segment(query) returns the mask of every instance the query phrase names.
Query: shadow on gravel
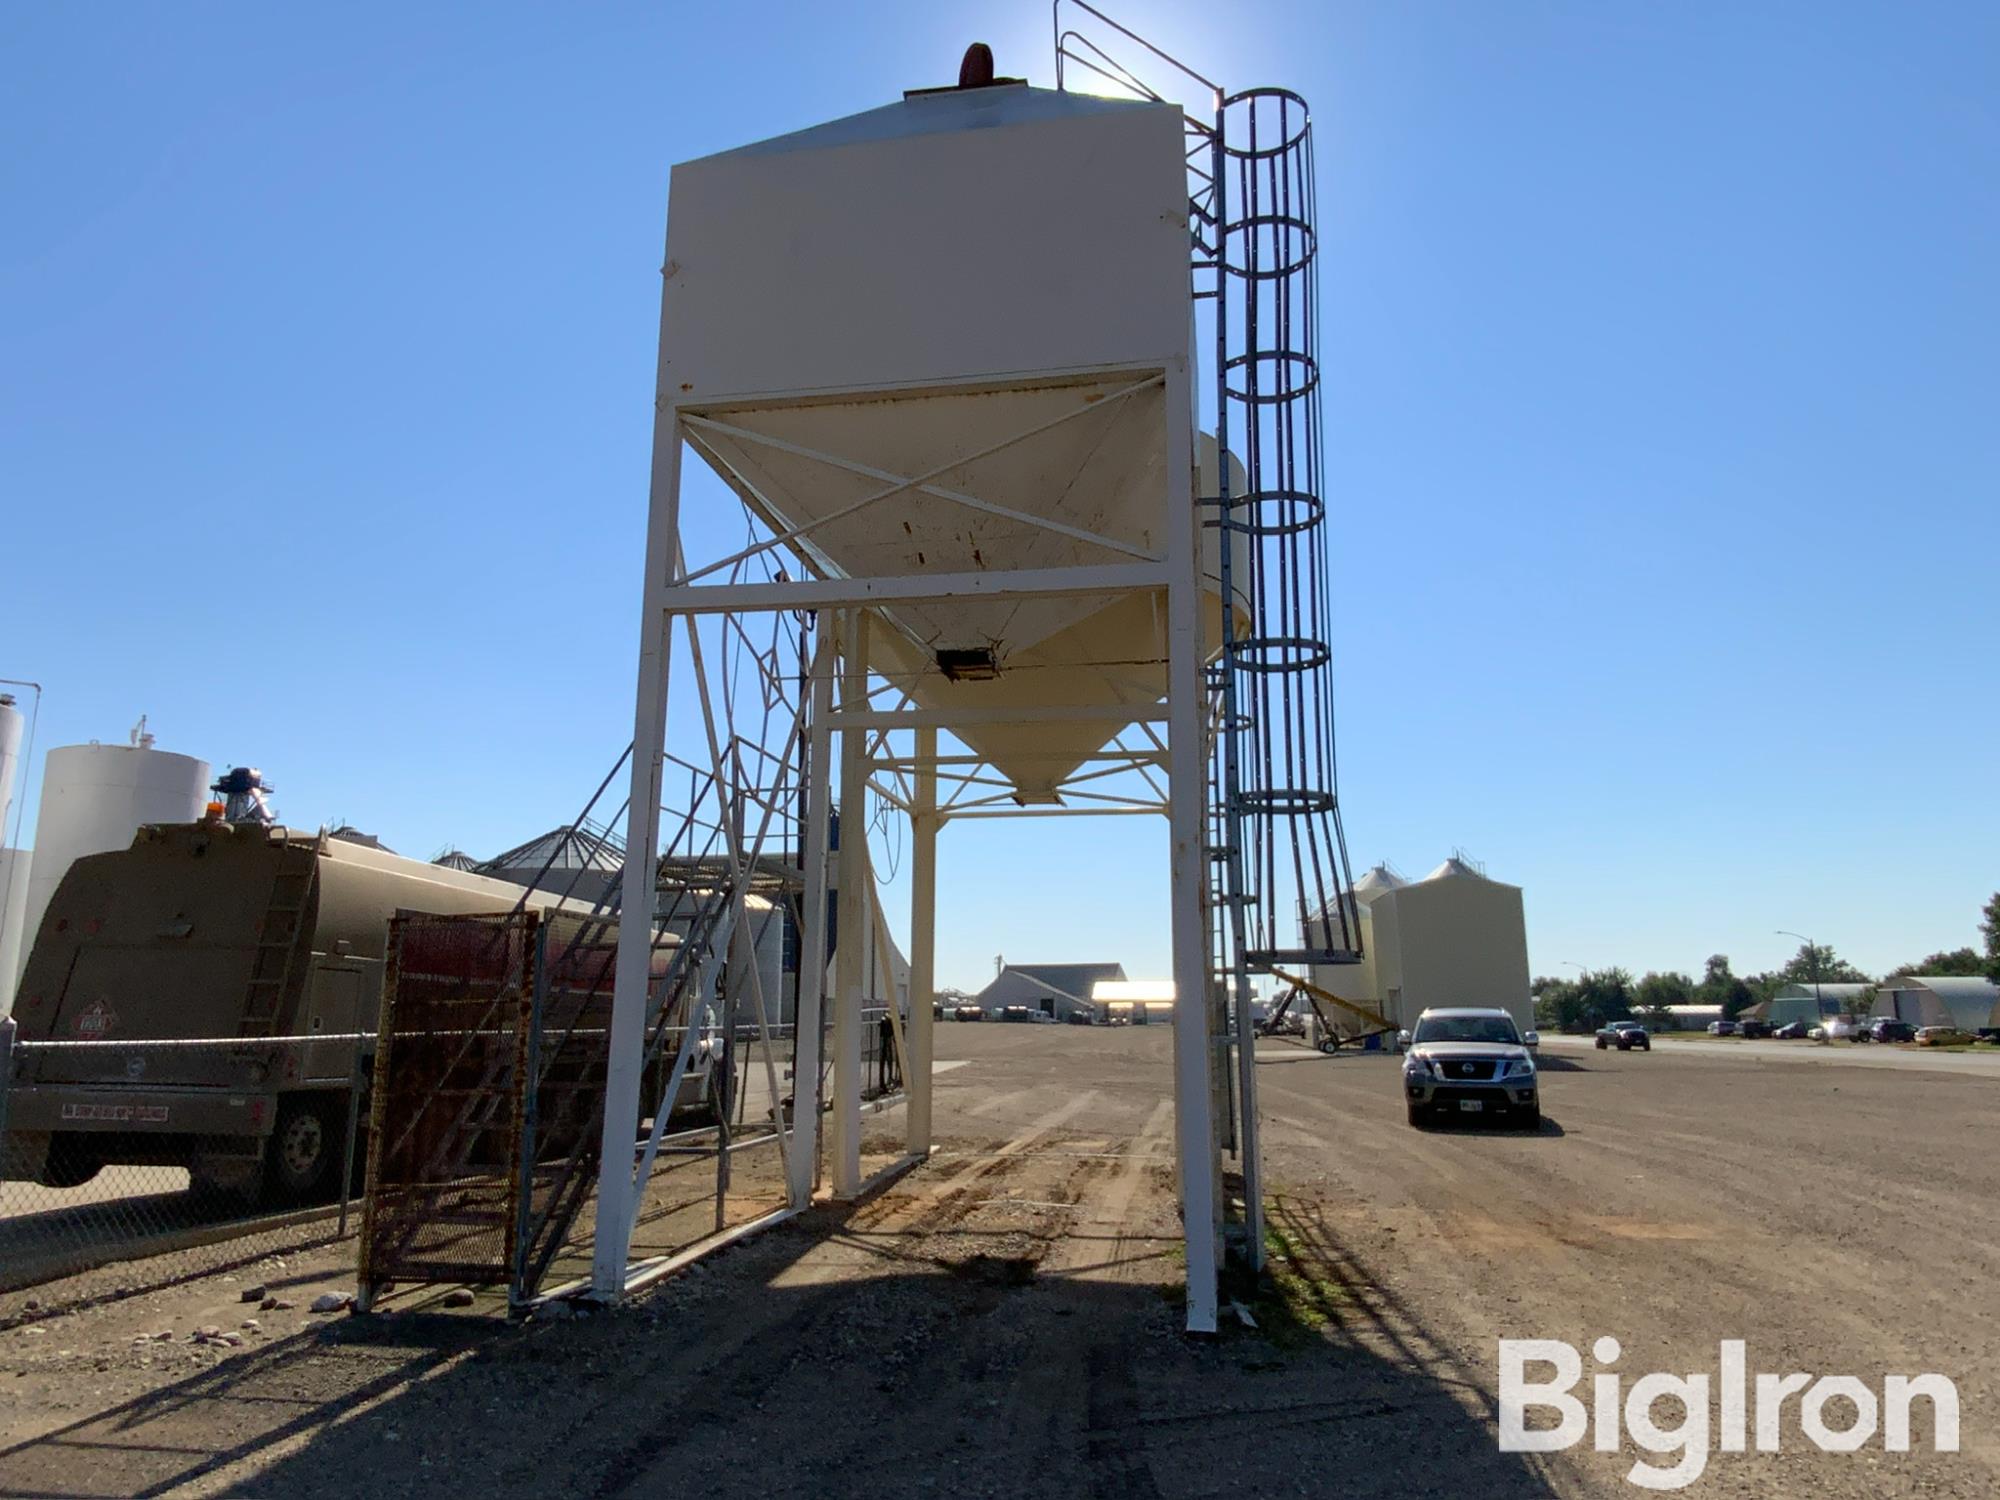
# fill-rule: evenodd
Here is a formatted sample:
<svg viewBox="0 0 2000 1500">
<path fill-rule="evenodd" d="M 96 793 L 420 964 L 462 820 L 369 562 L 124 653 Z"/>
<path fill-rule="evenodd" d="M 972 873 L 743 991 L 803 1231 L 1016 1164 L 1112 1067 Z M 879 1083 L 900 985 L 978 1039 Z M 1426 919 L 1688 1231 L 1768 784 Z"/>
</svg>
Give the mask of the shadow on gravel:
<svg viewBox="0 0 2000 1500">
<path fill-rule="evenodd" d="M 1536 1069 L 1541 1072 L 1588 1072 L 1592 1070 L 1581 1063 L 1571 1058 L 1542 1053 L 1536 1057 Z"/>
<path fill-rule="evenodd" d="M 0 1453 L 0 1494 L 158 1494 L 202 1479 L 204 1493 L 300 1497 L 562 1495 L 564 1499 L 682 1493 L 723 1500 L 838 1494 L 1088 1496 L 1311 1493 L 1406 1497 L 1414 1488 L 1485 1497 L 1540 1497 L 1554 1492 L 1529 1459 L 1496 1451 L 1483 1396 L 1334 1236 L 1314 1203 L 1273 1201 L 1273 1276 L 1251 1296 L 1260 1325 L 1193 1340 L 1182 1334 L 1178 1272 L 1157 1241 L 1126 1242 L 1108 1225 L 1028 1239 L 1019 1254 L 959 1253 L 951 1233 L 909 1229 L 908 1251 L 869 1273 L 819 1253 L 846 1225 L 838 1212 L 782 1226 L 614 1310 L 513 1327 L 491 1318 L 412 1311 L 342 1319 Z M 1057 1272 L 1043 1263 L 1055 1246 L 1083 1246 L 1086 1269 Z"/>
<path fill-rule="evenodd" d="M 1561 1138 L 1567 1134 L 1556 1118 L 1544 1114 L 1536 1125 L 1530 1126 L 1517 1123 L 1507 1116 L 1456 1117 L 1445 1115 L 1435 1116 L 1416 1128 L 1430 1134 L 1523 1138 Z"/>
</svg>

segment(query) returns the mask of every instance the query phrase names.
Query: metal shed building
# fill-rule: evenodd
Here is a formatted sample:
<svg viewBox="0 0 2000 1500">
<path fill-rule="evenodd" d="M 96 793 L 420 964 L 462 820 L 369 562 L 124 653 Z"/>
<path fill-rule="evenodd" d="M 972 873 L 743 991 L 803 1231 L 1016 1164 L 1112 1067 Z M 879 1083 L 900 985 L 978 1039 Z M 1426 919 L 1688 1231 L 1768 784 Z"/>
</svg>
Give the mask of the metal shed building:
<svg viewBox="0 0 2000 1500">
<path fill-rule="evenodd" d="M 1128 1021 L 1133 1024 L 1172 1023 L 1177 990 L 1172 981 L 1130 981 L 1122 980 L 1102 980 L 1093 987 L 1092 998 L 1101 1019 L 1108 1021 Z"/>
<path fill-rule="evenodd" d="M 999 975 L 980 992 L 975 1001 L 991 1015 L 1009 1005 L 1027 1005 L 1065 1022 L 1080 1011 L 1093 1020 L 1103 1019 L 1092 1000 L 1094 987 L 1104 981 L 1123 981 L 1126 976 L 1121 964 L 1110 962 L 1093 963 L 1005 965 Z"/>
<path fill-rule="evenodd" d="M 1815 1025 L 1864 1006 L 1875 986 L 1869 983 L 1839 982 L 1823 982 L 1816 985 L 1811 983 L 1789 984 L 1780 988 L 1765 1006 L 1751 1008 L 1748 1014 L 1760 1014 L 1777 1026 L 1798 1022 Z"/>
<path fill-rule="evenodd" d="M 1980 977 L 1942 976 L 1895 976 L 1878 987 L 1873 1015 L 1898 1018 L 1919 1026 L 1950 1025 L 1971 1033 L 2000 1027 L 2000 986 Z"/>
</svg>

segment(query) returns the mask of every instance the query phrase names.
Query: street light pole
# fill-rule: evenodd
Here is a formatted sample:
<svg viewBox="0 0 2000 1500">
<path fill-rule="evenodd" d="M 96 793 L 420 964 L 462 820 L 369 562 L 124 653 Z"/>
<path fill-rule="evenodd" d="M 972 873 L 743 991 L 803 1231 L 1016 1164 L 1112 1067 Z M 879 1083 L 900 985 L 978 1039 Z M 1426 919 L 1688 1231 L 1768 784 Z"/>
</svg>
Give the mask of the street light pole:
<svg viewBox="0 0 2000 1500">
<path fill-rule="evenodd" d="M 1816 1013 L 1819 1024 L 1824 1025 L 1826 1021 L 1823 1005 L 1818 954 L 1818 948 L 1811 938 L 1799 933 L 1788 930 L 1778 929 L 1776 934 L 1796 937 L 1806 944 L 1810 961 Z"/>
</svg>

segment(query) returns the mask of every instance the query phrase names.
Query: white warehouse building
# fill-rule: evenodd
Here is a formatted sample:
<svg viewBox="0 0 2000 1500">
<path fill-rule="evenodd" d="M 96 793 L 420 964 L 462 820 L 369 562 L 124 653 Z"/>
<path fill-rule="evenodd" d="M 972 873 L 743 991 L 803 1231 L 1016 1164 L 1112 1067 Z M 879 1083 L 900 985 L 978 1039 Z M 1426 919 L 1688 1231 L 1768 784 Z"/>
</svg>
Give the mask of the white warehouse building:
<svg viewBox="0 0 2000 1500">
<path fill-rule="evenodd" d="M 1359 965 L 1317 967 L 1308 976 L 1318 988 L 1381 1014 L 1396 1027 L 1407 1028 L 1426 1007 L 1490 1005 L 1508 1010 L 1524 1031 L 1534 1024 L 1522 888 L 1494 880 L 1455 855 L 1418 881 L 1406 881 L 1381 864 L 1357 879 L 1347 899 L 1361 935 L 1363 956 Z M 1360 1018 L 1338 1011 L 1337 1022 L 1345 1035 L 1367 1029 Z"/>
</svg>

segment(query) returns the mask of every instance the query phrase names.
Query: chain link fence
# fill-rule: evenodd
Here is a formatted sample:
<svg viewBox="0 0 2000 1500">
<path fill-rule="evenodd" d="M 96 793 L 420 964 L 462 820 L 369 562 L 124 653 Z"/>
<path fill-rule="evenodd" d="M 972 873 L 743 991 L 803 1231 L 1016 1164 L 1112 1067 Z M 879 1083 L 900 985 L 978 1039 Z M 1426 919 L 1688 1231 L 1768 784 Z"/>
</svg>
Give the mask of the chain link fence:
<svg viewBox="0 0 2000 1500">
<path fill-rule="evenodd" d="M 137 1292 L 288 1251 L 335 1242 L 353 1230 L 364 1143 L 363 1081 L 373 1038 L 356 1034 L 158 1041 L 18 1041 L 11 1020 L 0 1020 L 0 1327 L 61 1307 Z"/>
<path fill-rule="evenodd" d="M 10 1021 L 0 1020 L 0 1329 L 73 1306 L 144 1292 L 280 1255 L 354 1242 L 362 1220 L 376 1037 L 358 1034 L 149 1041 L 17 1041 Z M 695 1107 L 679 1107 L 660 1133 L 634 1228 L 633 1259 L 668 1255 L 704 1235 L 784 1206 L 785 1188 L 776 1128 L 794 1112 L 793 1027 L 739 1022 L 716 1036 L 713 1088 Z M 892 1102 L 903 1088 L 899 1026 L 881 1006 L 862 1012 L 862 1093 L 877 1108 Z M 590 1193 L 548 1257 L 546 1287 L 587 1272 L 596 1203 Z"/>
</svg>

